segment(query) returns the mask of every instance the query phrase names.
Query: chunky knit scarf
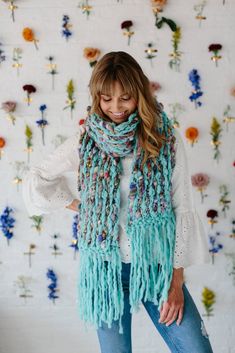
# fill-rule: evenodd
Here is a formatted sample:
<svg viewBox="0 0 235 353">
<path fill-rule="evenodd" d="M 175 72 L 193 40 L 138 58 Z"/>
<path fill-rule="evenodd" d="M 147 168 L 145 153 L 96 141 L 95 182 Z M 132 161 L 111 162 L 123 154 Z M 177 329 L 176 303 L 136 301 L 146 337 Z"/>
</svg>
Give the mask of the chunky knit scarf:
<svg viewBox="0 0 235 353">
<path fill-rule="evenodd" d="M 84 124 L 79 144 L 80 165 L 78 171 L 78 187 L 81 202 L 79 208 L 78 233 L 78 244 L 80 255 L 78 281 L 78 310 L 80 318 L 86 323 L 94 324 L 96 328 L 101 327 L 101 321 L 106 322 L 110 328 L 113 320 L 119 320 L 119 333 L 124 333 L 121 320 L 124 307 L 124 297 L 121 278 L 122 265 L 119 246 L 120 177 L 122 173 L 122 158 L 133 151 L 132 173 L 129 185 L 128 210 L 126 229 L 127 235 L 131 242 L 130 299 L 131 313 L 139 310 L 139 304 L 143 301 L 153 301 L 160 308 L 162 303 L 167 300 L 173 269 L 173 258 L 175 242 L 175 215 L 173 211 L 171 199 L 171 177 L 175 162 L 174 155 L 174 145 L 175 139 L 172 125 L 164 112 L 161 113 L 161 124 L 156 122 L 157 129 L 166 136 L 167 141 L 161 149 L 158 157 L 148 160 L 141 169 L 144 152 L 138 142 L 137 129 L 140 119 L 136 110 L 126 121 L 118 125 L 113 122 L 104 121 L 101 117 L 96 114 L 89 115 Z"/>
</svg>

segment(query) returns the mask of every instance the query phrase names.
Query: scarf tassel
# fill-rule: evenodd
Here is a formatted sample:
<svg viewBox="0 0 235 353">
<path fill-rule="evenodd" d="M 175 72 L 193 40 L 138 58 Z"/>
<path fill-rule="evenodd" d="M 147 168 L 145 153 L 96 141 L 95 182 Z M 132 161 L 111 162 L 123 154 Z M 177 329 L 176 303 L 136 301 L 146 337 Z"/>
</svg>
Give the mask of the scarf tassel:
<svg viewBox="0 0 235 353">
<path fill-rule="evenodd" d="M 149 219 L 148 221 L 141 219 L 136 222 L 129 228 L 127 226 L 127 234 L 131 241 L 131 254 L 132 258 L 130 276 L 130 290 L 129 299 L 131 307 L 130 312 L 133 313 L 138 312 L 141 301 L 152 301 L 160 309 L 163 302 L 167 300 L 173 272 L 174 238 L 174 229 L 175 229 L 173 212 L 171 215 L 161 216 L 161 220 Z M 124 296 L 121 278 L 122 266 L 119 248 L 115 247 L 111 253 L 109 261 L 104 261 L 104 253 L 88 250 L 84 251 L 80 250 L 79 274 L 78 283 L 78 310 L 80 318 L 86 323 L 94 324 L 96 328 L 102 327 L 102 320 L 110 329 L 114 320 L 119 320 L 119 333 L 123 334 L 122 317 L 124 310 Z"/>
<path fill-rule="evenodd" d="M 139 311 L 139 305 L 141 301 L 151 301 L 156 305 L 158 305 L 158 310 L 160 310 L 162 303 L 167 300 L 173 272 L 174 241 L 175 231 L 173 212 L 171 214 L 157 221 L 153 219 L 146 221 L 141 220 L 136 222 L 127 231 L 128 236 L 131 240 L 131 262 L 130 285 L 130 298 L 131 312 L 133 313 Z"/>
<path fill-rule="evenodd" d="M 121 258 L 118 248 L 114 248 L 111 254 L 111 261 L 104 261 L 105 256 L 103 252 L 101 253 L 87 249 L 84 253 L 80 248 L 79 274 L 78 279 L 78 312 L 80 319 L 89 324 L 95 325 L 95 328 L 102 327 L 102 321 L 107 324 L 110 329 L 113 321 L 114 320 L 119 320 L 119 333 L 123 333 L 123 328 L 121 320 L 124 310 L 124 297 L 121 278 Z"/>
</svg>

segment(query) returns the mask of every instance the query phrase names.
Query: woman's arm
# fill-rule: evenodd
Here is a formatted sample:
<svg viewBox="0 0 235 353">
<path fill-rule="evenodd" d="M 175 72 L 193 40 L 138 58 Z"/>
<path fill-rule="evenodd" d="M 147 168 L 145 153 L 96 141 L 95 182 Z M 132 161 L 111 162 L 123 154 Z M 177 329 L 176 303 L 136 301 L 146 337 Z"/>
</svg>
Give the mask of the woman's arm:
<svg viewBox="0 0 235 353">
<path fill-rule="evenodd" d="M 71 191 L 67 183 L 67 180 L 63 173 L 72 171 L 76 172 L 79 164 L 78 147 L 79 132 L 70 138 L 69 138 L 52 153 L 47 156 L 41 163 L 32 167 L 24 176 L 22 185 L 23 199 L 29 215 L 37 215 L 46 214 L 64 207 L 69 206 L 68 208 L 75 210 L 78 201 L 75 193 Z"/>
<path fill-rule="evenodd" d="M 176 320 L 177 325 L 180 325 L 181 322 L 183 317 L 184 299 L 183 289 L 182 288 L 184 280 L 183 279 L 183 271 L 184 269 L 182 267 L 177 269 L 173 268 L 173 274 L 171 284 L 168 293 L 168 298 L 166 302 L 164 302 L 160 311 L 160 315 L 159 322 L 165 324 L 168 326 Z"/>
<path fill-rule="evenodd" d="M 179 132 L 175 130 L 176 141 L 175 152 L 176 162 L 172 177 L 172 202 L 176 218 L 176 233 L 172 281 L 168 293 L 168 297 L 167 301 L 163 303 L 160 314 L 160 318 L 159 322 L 166 324 L 168 326 L 176 320 L 177 324 L 179 325 L 183 317 L 184 297 L 182 288 L 184 280 L 184 268 L 197 263 L 208 262 L 209 254 L 205 236 L 205 232 L 199 217 L 194 207 L 192 193 L 192 187 L 185 148 Z"/>
<path fill-rule="evenodd" d="M 176 286 L 180 288 L 182 288 L 184 281 L 184 268 L 182 267 L 178 268 L 173 268 L 172 283 L 171 281 L 172 285 Z"/>
<path fill-rule="evenodd" d="M 209 252 L 205 230 L 201 220 L 195 208 L 194 204 L 190 172 L 184 144 L 179 132 L 175 129 L 176 143 L 176 162 L 172 177 L 172 202 L 176 218 L 176 230 L 175 239 L 176 237 L 174 256 L 174 268 L 185 268 L 195 264 L 207 263 L 210 261 Z"/>
</svg>

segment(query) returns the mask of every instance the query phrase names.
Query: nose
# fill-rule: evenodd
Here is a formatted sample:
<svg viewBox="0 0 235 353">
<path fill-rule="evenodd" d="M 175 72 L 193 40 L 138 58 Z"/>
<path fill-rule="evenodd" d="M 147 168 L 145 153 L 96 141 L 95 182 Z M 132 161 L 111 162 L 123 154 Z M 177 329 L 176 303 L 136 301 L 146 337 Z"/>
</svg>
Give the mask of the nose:
<svg viewBox="0 0 235 353">
<path fill-rule="evenodd" d="M 112 108 L 111 106 L 112 112 L 120 112 L 121 107 L 121 103 L 120 100 L 116 99 L 115 98 L 112 102 Z"/>
</svg>

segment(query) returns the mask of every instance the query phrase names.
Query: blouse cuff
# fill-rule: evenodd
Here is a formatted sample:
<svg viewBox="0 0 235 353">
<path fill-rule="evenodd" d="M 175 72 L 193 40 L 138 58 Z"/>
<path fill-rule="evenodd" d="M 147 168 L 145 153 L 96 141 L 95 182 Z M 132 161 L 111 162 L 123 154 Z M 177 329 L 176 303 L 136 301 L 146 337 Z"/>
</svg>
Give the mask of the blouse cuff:
<svg viewBox="0 0 235 353">
<path fill-rule="evenodd" d="M 61 176 L 55 179 L 51 180 L 43 178 L 39 174 L 36 170 L 31 169 L 24 177 L 22 185 L 22 193 L 23 199 L 25 203 L 26 209 L 30 216 L 37 215 L 48 214 L 59 209 L 64 207 L 68 205 L 75 199 L 67 185 L 65 176 Z"/>
<path fill-rule="evenodd" d="M 196 210 L 181 212 L 176 213 L 176 237 L 175 241 L 174 262 L 174 268 L 178 268 L 182 267 L 185 268 L 195 264 L 200 264 L 209 263 L 210 261 L 209 251 L 204 228 Z"/>
</svg>

